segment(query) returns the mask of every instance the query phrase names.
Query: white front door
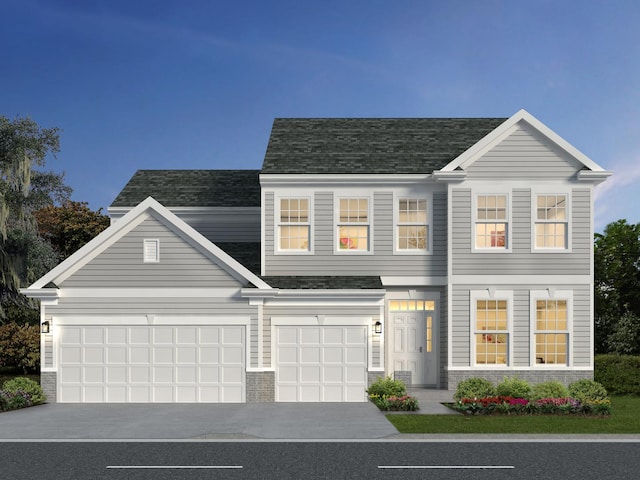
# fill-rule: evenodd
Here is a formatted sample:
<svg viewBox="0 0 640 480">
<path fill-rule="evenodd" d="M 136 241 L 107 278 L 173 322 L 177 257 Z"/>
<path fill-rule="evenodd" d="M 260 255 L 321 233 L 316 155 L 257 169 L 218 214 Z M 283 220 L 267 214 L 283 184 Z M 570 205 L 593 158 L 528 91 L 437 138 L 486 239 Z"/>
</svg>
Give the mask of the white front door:
<svg viewBox="0 0 640 480">
<path fill-rule="evenodd" d="M 437 351 L 436 347 L 434 311 L 411 311 L 391 312 L 393 342 L 392 346 L 394 371 L 411 371 L 412 386 L 435 386 L 437 382 Z"/>
</svg>

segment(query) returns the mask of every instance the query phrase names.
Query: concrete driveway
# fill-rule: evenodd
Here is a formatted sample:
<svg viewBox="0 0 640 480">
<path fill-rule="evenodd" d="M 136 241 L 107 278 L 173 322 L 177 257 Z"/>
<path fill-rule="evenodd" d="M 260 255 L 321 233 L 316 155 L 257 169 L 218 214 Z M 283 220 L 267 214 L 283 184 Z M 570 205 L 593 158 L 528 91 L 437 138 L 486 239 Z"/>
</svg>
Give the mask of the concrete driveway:
<svg viewBox="0 0 640 480">
<path fill-rule="evenodd" d="M 47 404 L 8 412 L 0 413 L 0 439 L 190 439 L 245 438 L 286 439 L 354 439 L 387 437 L 399 433 L 372 403 L 362 403 L 278 403 L 256 404 Z"/>
</svg>

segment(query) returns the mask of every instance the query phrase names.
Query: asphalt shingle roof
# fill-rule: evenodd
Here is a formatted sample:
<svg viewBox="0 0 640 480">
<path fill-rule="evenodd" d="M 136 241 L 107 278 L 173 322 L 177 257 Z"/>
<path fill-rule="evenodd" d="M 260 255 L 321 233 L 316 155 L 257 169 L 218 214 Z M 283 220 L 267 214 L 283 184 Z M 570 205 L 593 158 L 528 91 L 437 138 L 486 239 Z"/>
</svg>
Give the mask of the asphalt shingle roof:
<svg viewBox="0 0 640 480">
<path fill-rule="evenodd" d="M 215 245 L 217 246 L 253 273 L 259 276 L 261 271 L 261 252 L 260 243 L 226 242 L 216 242 Z"/>
<path fill-rule="evenodd" d="M 405 174 L 430 173 L 443 167 L 504 122 L 507 118 L 278 118 L 274 121 L 261 173 L 268 174 L 388 174 Z"/>
<path fill-rule="evenodd" d="M 129 181 L 110 206 L 117 207 L 133 207 L 150 196 L 166 207 L 260 207 L 260 187 L 258 170 L 138 170 Z"/>
<path fill-rule="evenodd" d="M 263 276 L 262 279 L 272 287 L 285 289 L 384 289 L 379 276 Z"/>
</svg>

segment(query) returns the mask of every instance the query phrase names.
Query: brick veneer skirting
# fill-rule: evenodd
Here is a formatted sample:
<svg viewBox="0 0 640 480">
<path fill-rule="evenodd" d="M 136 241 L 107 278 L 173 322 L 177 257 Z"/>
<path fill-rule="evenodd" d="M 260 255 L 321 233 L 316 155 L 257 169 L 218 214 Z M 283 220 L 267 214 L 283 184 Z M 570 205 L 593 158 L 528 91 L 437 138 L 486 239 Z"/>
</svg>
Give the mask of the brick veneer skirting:
<svg viewBox="0 0 640 480">
<path fill-rule="evenodd" d="M 482 370 L 462 371 L 453 371 L 449 370 L 447 373 L 448 379 L 448 390 L 456 390 L 459 382 L 472 377 L 479 377 L 484 378 L 496 384 L 502 381 L 504 377 L 517 377 L 533 384 L 540 383 L 551 380 L 558 381 L 566 386 L 570 383 L 583 379 L 593 379 L 593 370 L 577 371 L 511 371 Z"/>
<path fill-rule="evenodd" d="M 405 385 L 407 387 L 411 387 L 412 385 L 412 372 L 410 371 L 394 371 L 394 379 L 402 381 Z"/>
<path fill-rule="evenodd" d="M 275 402 L 275 372 L 271 371 L 265 372 L 246 372 L 246 403 L 260 403 Z"/>
<path fill-rule="evenodd" d="M 46 397 L 48 403 L 57 403 L 57 398 L 56 394 L 57 390 L 57 372 L 41 372 L 40 379 L 40 384 Z"/>
</svg>

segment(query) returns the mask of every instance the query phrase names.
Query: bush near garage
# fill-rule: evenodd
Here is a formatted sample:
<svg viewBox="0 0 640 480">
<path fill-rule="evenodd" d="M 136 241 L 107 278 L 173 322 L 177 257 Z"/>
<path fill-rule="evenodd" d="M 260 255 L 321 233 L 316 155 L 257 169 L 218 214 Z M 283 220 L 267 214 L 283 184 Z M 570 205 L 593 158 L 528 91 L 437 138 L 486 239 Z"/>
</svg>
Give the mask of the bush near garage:
<svg viewBox="0 0 640 480">
<path fill-rule="evenodd" d="M 401 380 L 394 380 L 390 376 L 378 378 L 367 390 L 370 399 L 380 410 L 387 411 L 415 411 L 419 409 L 417 399 L 406 394 L 406 385 Z"/>
<path fill-rule="evenodd" d="M 0 412 L 18 409 L 37 405 L 45 402 L 46 398 L 39 384 L 32 380 L 22 377 L 15 378 L 4 383 L 0 392 Z"/>
<path fill-rule="evenodd" d="M 594 379 L 603 385 L 610 394 L 617 395 L 640 395 L 640 356 L 607 354 L 605 355 L 596 355 L 595 360 Z"/>
<path fill-rule="evenodd" d="M 0 326 L 0 365 L 4 367 L 16 367 L 26 374 L 31 372 L 35 372 L 39 369 L 40 361 L 40 333 L 39 326 L 35 325 L 19 325 L 15 323 L 8 323 Z"/>
</svg>

